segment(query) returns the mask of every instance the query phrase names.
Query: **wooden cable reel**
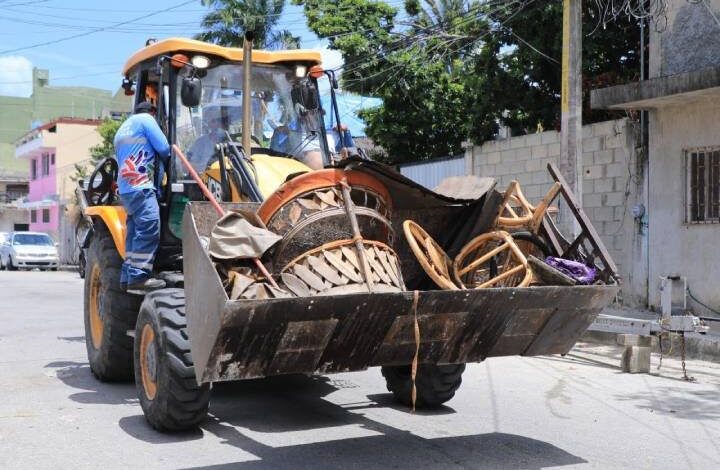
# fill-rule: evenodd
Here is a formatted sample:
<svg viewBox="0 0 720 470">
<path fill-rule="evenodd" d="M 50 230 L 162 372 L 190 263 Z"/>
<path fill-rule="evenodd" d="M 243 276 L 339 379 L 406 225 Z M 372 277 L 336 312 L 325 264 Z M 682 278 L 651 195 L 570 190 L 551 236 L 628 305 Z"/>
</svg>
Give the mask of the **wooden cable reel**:
<svg viewBox="0 0 720 470">
<path fill-rule="evenodd" d="M 556 181 L 537 206 L 533 206 L 525 197 L 517 181 L 511 181 L 506 191 L 494 224 L 496 228 L 510 230 L 519 230 L 524 229 L 534 234 L 538 233 L 540 226 L 549 206 L 558 194 L 561 188 L 561 184 Z"/>
<path fill-rule="evenodd" d="M 354 240 L 349 239 L 330 242 L 299 256 L 282 269 L 280 276 L 285 286 L 297 296 L 334 295 L 368 292 L 368 288 L 363 270 L 362 259 L 356 253 Z M 394 251 L 384 243 L 370 240 L 362 240 L 363 257 L 367 259 L 373 292 L 399 292 L 405 289 L 398 259 Z"/>
<path fill-rule="evenodd" d="M 533 274 L 528 265 L 527 259 L 508 232 L 502 231 L 495 231 L 480 235 L 465 245 L 453 262 L 453 275 L 461 288 L 518 287 L 527 287 L 533 279 Z"/>
<path fill-rule="evenodd" d="M 378 241 L 392 247 L 394 234 L 390 220 L 391 214 L 391 199 L 387 188 L 377 179 L 366 173 L 349 170 L 328 169 L 305 173 L 286 182 L 258 208 L 258 215 L 270 230 L 284 237 L 275 249 L 274 262 L 277 268 L 284 267 L 299 256 L 322 245 L 339 240 L 353 239 L 356 235 L 346 207 L 344 191 L 349 195 L 358 229 L 363 239 Z M 348 187 L 343 189 L 343 183 Z"/>
</svg>

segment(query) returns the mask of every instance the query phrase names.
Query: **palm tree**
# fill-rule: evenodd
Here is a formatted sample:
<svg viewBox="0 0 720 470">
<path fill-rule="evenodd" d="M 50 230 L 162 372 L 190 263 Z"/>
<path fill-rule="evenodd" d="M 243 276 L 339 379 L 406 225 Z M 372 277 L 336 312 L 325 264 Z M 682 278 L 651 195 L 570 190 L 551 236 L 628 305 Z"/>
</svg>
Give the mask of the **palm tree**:
<svg viewBox="0 0 720 470">
<path fill-rule="evenodd" d="M 246 31 L 254 31 L 254 44 L 255 48 L 280 49 L 293 49 L 298 48 L 300 38 L 292 35 L 290 31 L 276 28 L 282 17 L 285 1 L 281 0 L 201 0 L 202 4 L 212 9 L 202 20 L 201 25 L 204 31 L 196 36 L 197 39 L 225 46 L 242 47 L 243 38 Z"/>
</svg>

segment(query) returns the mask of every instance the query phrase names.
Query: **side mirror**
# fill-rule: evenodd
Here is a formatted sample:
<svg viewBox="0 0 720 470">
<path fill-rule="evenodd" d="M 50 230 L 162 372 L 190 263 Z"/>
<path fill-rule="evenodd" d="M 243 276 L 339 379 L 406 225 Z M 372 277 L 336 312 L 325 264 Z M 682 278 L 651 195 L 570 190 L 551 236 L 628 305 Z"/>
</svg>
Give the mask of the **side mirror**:
<svg viewBox="0 0 720 470">
<path fill-rule="evenodd" d="M 320 106 L 318 93 L 317 89 L 311 80 L 304 78 L 293 84 L 291 95 L 293 102 L 300 105 L 303 111 L 314 111 L 318 110 Z"/>
<path fill-rule="evenodd" d="M 184 106 L 189 107 L 195 107 L 199 105 L 201 98 L 202 87 L 201 80 L 196 77 L 185 77 L 182 79 L 181 96 L 181 101 Z"/>
</svg>

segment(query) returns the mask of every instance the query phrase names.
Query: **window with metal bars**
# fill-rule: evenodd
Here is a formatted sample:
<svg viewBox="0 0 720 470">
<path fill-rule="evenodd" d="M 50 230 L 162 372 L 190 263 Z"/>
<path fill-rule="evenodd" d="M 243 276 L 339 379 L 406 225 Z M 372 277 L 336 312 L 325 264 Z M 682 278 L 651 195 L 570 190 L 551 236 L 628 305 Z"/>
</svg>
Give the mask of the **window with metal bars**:
<svg viewBox="0 0 720 470">
<path fill-rule="evenodd" d="M 704 148 L 690 149 L 685 151 L 686 159 L 687 190 L 686 199 L 686 223 L 720 223 L 720 147 L 706 147 Z"/>
</svg>

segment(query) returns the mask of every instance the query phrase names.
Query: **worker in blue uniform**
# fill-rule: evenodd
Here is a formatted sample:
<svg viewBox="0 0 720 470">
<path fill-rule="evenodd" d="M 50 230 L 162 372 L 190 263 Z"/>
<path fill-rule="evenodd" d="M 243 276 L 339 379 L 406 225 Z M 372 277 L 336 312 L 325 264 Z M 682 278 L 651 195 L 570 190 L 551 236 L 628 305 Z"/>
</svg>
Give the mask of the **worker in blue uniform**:
<svg viewBox="0 0 720 470">
<path fill-rule="evenodd" d="M 118 190 L 121 201 L 127 213 L 126 226 L 127 230 L 125 256 L 121 274 L 121 286 L 128 291 L 141 294 L 165 287 L 165 282 L 152 276 L 153 265 L 160 238 L 160 228 L 159 209 L 155 184 L 155 172 L 161 169 L 154 166 L 158 160 L 167 167 L 170 149 L 169 143 L 154 117 L 156 109 L 150 102 L 142 102 L 135 106 L 134 113 L 119 128 L 114 138 L 114 145 L 119 168 L 118 179 Z"/>
</svg>

